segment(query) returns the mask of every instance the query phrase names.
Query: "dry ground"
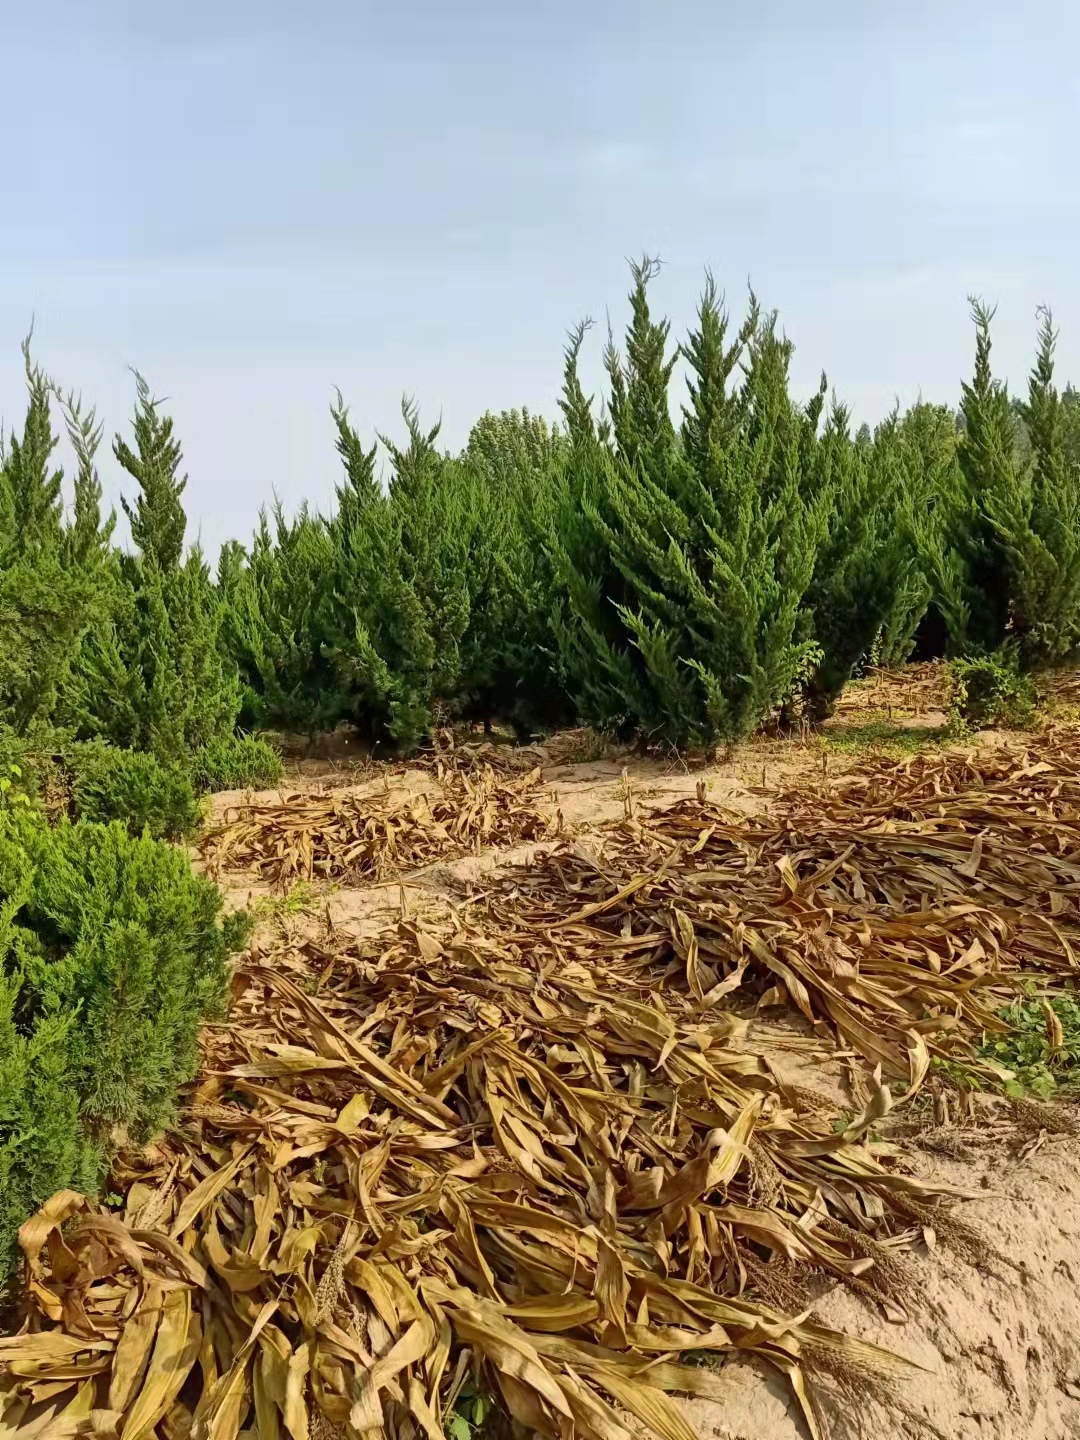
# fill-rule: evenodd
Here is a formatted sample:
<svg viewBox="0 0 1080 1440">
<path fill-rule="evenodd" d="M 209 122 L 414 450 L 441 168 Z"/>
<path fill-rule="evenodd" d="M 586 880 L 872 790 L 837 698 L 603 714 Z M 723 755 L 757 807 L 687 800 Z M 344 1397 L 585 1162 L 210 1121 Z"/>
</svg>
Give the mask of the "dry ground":
<svg viewBox="0 0 1080 1440">
<path fill-rule="evenodd" d="M 1080 1139 L 1067 1133 L 1050 1135 L 1009 1118 L 985 1126 L 932 1125 L 917 1141 L 921 1170 L 970 1194 L 954 1213 L 973 1232 L 969 1243 L 923 1245 L 917 1256 L 919 1301 L 892 1317 L 839 1285 L 818 1284 L 814 1313 L 825 1322 L 892 1349 L 924 1367 L 925 1376 L 904 1390 L 899 1409 L 842 1384 L 827 1407 L 836 1437 L 881 1440 L 932 1434 L 954 1440 L 1065 1440 L 1080 1434 Z M 940 672 L 930 666 L 913 668 L 901 680 L 878 674 L 850 688 L 836 715 L 818 735 L 779 739 L 757 738 L 718 760 L 606 750 L 588 733 L 560 736 L 537 751 L 544 768 L 546 810 L 578 837 L 639 807 L 667 806 L 706 790 L 708 799 L 747 816 L 765 812 L 776 794 L 802 782 L 826 783 L 844 776 L 868 753 L 906 755 L 928 747 L 987 748 L 1024 737 L 988 732 L 958 740 L 949 735 Z M 302 901 L 308 916 L 287 921 L 302 930 L 318 921 L 367 938 L 401 917 L 435 916 L 547 842 L 536 842 L 446 861 L 375 884 L 316 885 Z M 720 1367 L 728 1391 L 726 1399 L 682 1401 L 703 1440 L 806 1440 L 803 1421 L 782 1378 L 751 1360 L 732 1360 Z M 238 806 L 342 789 L 358 796 L 421 795 L 434 787 L 430 769 L 349 760 L 338 756 L 302 759 L 277 791 L 215 796 L 213 822 L 223 822 Z M 279 889 L 239 870 L 217 875 L 231 905 L 268 900 L 267 914 L 281 915 L 272 898 Z M 793 1076 L 838 1104 L 844 1090 L 837 1066 L 799 1064 L 795 1054 Z M 1069 713 L 1074 685 L 1059 686 L 1058 713 Z"/>
<path fill-rule="evenodd" d="M 965 1195 L 913 1250 L 905 1292 L 887 1309 L 813 1272 L 793 1276 L 779 1308 L 805 1303 L 822 1322 L 892 1350 L 923 1368 L 886 1400 L 840 1372 L 824 1387 L 824 1411 L 834 1440 L 917 1440 L 1061 1440 L 1080 1436 L 1080 1130 L 1067 1112 L 1045 1112 L 986 1098 L 964 1117 L 939 1098 L 939 1107 L 895 1111 L 881 1130 L 903 1142 L 920 1173 Z M 708 764 L 700 757 L 615 752 L 585 732 L 560 736 L 512 763 L 534 760 L 543 765 L 544 789 L 535 802 L 552 828 L 587 850 L 597 826 L 695 797 L 705 798 L 743 817 L 765 814 L 780 794 L 800 785 L 828 786 L 848 774 L 870 751 L 902 756 L 935 747 L 990 748 L 1002 742 L 996 733 L 955 740 L 946 729 L 946 699 L 935 667 L 913 667 L 902 679 L 875 675 L 850 688 L 837 714 L 817 736 L 755 740 Z M 506 872 L 552 842 L 543 840 L 489 848 L 372 880 L 283 884 L 233 864 L 210 865 L 231 907 L 255 902 L 262 916 L 261 941 L 269 955 L 283 934 L 293 943 L 333 931 L 336 946 L 350 935 L 367 942 L 401 921 L 438 924 L 465 899 L 480 900 Z M 372 762 L 334 746 L 295 763 L 277 791 L 215 796 L 210 828 L 226 826 L 250 805 L 297 803 L 291 797 L 346 795 L 379 802 L 430 802 L 440 788 L 430 767 Z M 806 1440 L 805 1420 L 782 1378 L 748 1358 L 716 1362 L 723 1394 L 680 1402 L 702 1440 Z M 782 1014 L 768 1023 L 751 1017 L 748 1043 L 765 1052 L 786 1082 L 817 1093 L 834 1109 L 856 1109 L 841 1061 L 810 1059 L 806 1025 Z M 1051 700 L 1059 715 L 1074 718 L 1073 682 L 1061 682 Z"/>
</svg>

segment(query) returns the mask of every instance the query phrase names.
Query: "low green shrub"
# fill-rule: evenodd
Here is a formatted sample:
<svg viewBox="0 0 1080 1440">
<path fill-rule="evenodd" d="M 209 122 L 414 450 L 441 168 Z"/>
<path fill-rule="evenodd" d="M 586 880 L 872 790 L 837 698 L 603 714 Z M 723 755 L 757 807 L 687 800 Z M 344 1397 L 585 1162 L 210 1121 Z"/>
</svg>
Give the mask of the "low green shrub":
<svg viewBox="0 0 1080 1440">
<path fill-rule="evenodd" d="M 244 940 L 247 916 L 220 918 L 221 896 L 207 880 L 193 876 L 185 852 L 145 837 L 133 838 L 122 824 L 50 823 L 38 808 L 0 806 L 0 1283 L 10 1276 L 18 1226 L 57 1189 L 70 1186 L 92 1194 L 106 1172 L 113 1147 L 126 1140 L 142 1141 L 171 1118 L 179 1086 L 194 1074 L 199 1023 L 224 1003 L 228 953 Z"/>
<path fill-rule="evenodd" d="M 196 789 L 201 793 L 225 790 L 266 788 L 278 783 L 282 774 L 282 761 L 279 753 L 268 741 L 255 736 L 238 734 L 214 740 L 196 753 L 193 762 L 193 776 Z"/>
<path fill-rule="evenodd" d="M 99 740 L 73 744 L 64 749 L 63 762 L 69 780 L 72 818 L 101 822 L 121 821 L 132 835 L 141 835 L 145 828 L 154 839 L 180 839 L 195 829 L 199 816 L 199 806 L 189 772 L 181 766 L 164 764 L 151 753 L 120 748 Z"/>
<path fill-rule="evenodd" d="M 988 655 L 952 661 L 950 668 L 950 719 L 954 727 L 979 729 L 997 726 L 1022 728 L 1033 723 L 1037 708 L 1037 691 L 1033 677 L 1021 672 L 1015 652 L 1007 647 Z"/>
</svg>

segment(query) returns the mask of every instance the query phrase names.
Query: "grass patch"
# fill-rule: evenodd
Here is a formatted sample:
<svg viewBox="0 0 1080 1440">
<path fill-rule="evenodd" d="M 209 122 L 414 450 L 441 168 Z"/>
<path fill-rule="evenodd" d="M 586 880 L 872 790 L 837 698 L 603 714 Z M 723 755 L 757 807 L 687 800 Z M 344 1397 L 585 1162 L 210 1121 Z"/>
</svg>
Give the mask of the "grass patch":
<svg viewBox="0 0 1080 1440">
<path fill-rule="evenodd" d="M 901 756 L 912 754 L 944 743 L 951 737 L 948 725 L 924 726 L 904 725 L 882 715 L 855 723 L 832 721 L 817 737 L 820 744 L 828 751 L 838 753 L 857 753 L 863 751 Z"/>
<path fill-rule="evenodd" d="M 318 909 L 327 891 L 320 891 L 309 882 L 300 879 L 281 895 L 270 895 L 262 897 L 252 907 L 252 915 L 258 920 L 280 920 L 310 913 Z"/>
</svg>

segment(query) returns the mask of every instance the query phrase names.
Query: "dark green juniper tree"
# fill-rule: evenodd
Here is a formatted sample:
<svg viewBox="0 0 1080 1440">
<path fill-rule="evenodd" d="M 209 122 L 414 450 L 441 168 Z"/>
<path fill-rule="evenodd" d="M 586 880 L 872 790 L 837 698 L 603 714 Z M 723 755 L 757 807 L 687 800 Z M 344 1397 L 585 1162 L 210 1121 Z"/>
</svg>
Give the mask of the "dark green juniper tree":
<svg viewBox="0 0 1080 1440">
<path fill-rule="evenodd" d="M 277 503 L 269 516 L 263 511 L 248 554 L 234 541 L 223 547 L 218 561 L 218 589 L 224 605 L 223 645 L 239 667 L 244 693 L 241 719 L 246 725 L 309 733 L 333 727 L 348 711 L 347 697 L 342 694 L 334 664 L 325 652 L 324 620 L 332 592 L 335 552 L 328 525 L 305 506 L 289 521 Z"/>
<path fill-rule="evenodd" d="M 497 719 L 509 722 L 521 737 L 572 722 L 575 710 L 558 678 L 553 613 L 556 598 L 550 550 L 554 514 L 565 479 L 567 439 L 546 421 L 523 410 L 484 415 L 473 428 L 457 474 L 468 488 L 472 516 L 467 574 L 470 596 L 470 619 L 462 644 L 462 681 L 467 700 L 467 713 L 488 722 Z"/>
<path fill-rule="evenodd" d="M 1068 412 L 1054 383 L 1055 332 L 1048 312 L 1041 312 L 1037 354 L 1024 404 L 1011 405 L 1005 386 L 992 375 L 990 327 L 994 312 L 980 301 L 971 302 L 976 334 L 974 378 L 963 386 L 957 466 L 944 486 L 936 513 L 921 532 L 923 564 L 948 633 L 950 653 L 966 656 L 991 655 L 1005 646 L 1025 670 L 1059 660 L 1073 651 L 1080 637 L 1080 465 L 1069 447 Z"/>
<path fill-rule="evenodd" d="M 0 448 L 0 725 L 24 734 L 54 722 L 60 698 L 67 688 L 85 636 L 99 617 L 103 592 L 102 557 L 107 553 L 112 521 L 100 522 L 100 488 L 92 465 L 97 436 L 92 415 L 86 419 L 69 405 L 67 414 L 80 424 L 74 514 L 71 526 L 65 524 L 62 494 L 63 473 L 51 461 L 58 440 L 52 429 L 51 404 L 55 390 L 45 373 L 32 360 L 28 340 L 23 346 L 29 402 L 23 430 Z"/>
<path fill-rule="evenodd" d="M 379 485 L 375 472 L 376 448 L 365 449 L 340 400 L 333 411 L 345 476 L 337 491 L 338 509 L 328 524 L 333 546 L 333 584 L 323 621 L 326 651 L 334 663 L 345 714 L 370 736 L 412 746 L 431 730 L 437 668 L 453 664 L 452 656 L 438 656 L 428 613 L 407 554 L 403 515 Z M 410 459 L 415 462 L 414 488 L 422 489 L 422 471 L 434 468 L 433 439 L 421 433 L 415 412 L 405 406 L 410 429 Z"/>
<path fill-rule="evenodd" d="M 1012 575 L 1011 626 L 1025 669 L 1061 661 L 1074 650 L 1080 638 L 1080 457 L 1069 449 L 1068 416 L 1054 381 L 1054 354 L 1057 337 L 1049 310 L 1041 310 L 1037 353 L 1021 412 L 1030 444 L 1030 462 L 1012 487 L 995 496 L 989 510 Z"/>
<path fill-rule="evenodd" d="M 742 331 L 728 344 L 726 314 L 711 278 L 702 295 L 696 329 L 685 344 L 690 398 L 678 430 L 671 420 L 667 393 L 675 358 L 667 352 L 668 326 L 651 318 L 646 291 L 657 267 L 648 259 L 633 267 L 632 315 L 624 360 L 609 343 L 606 358 L 611 387 L 611 444 L 598 435 L 576 373 L 582 331 L 575 332 L 568 348 L 563 404 L 572 431 L 571 479 L 559 526 L 560 579 L 568 595 L 559 626 L 561 660 L 584 717 L 594 724 L 677 743 L 710 743 L 746 734 L 789 697 L 815 659 L 815 642 L 798 634 L 803 600 L 811 578 L 822 521 L 821 507 L 801 484 L 806 418 L 790 400 L 787 385 L 791 345 L 777 334 L 775 316 L 762 317 L 754 299 Z"/>
<path fill-rule="evenodd" d="M 86 738 L 105 738 L 119 746 L 150 751 L 165 763 L 187 763 L 193 751 L 233 731 L 242 698 L 235 666 L 223 653 L 219 642 L 224 613 L 198 546 L 183 554 L 186 519 L 180 499 L 187 480 L 178 473 L 182 457 L 171 418 L 164 415 L 142 377 L 138 376 L 133 448 L 118 435 L 114 444 L 115 457 L 140 486 L 134 505 L 124 502 L 138 554 L 118 556 L 111 589 L 109 623 L 87 637 L 69 704 L 78 732 Z"/>
<path fill-rule="evenodd" d="M 868 656 L 887 622 L 894 617 L 898 596 L 907 593 L 909 609 L 915 607 L 921 594 L 913 534 L 903 515 L 904 475 L 894 420 L 882 426 L 870 441 L 850 439 L 847 409 L 835 401 L 822 434 L 806 455 L 805 484 L 822 509 L 822 529 L 812 577 L 803 602 L 809 626 L 821 654 L 804 690 L 808 717 L 817 722 L 827 717 L 858 664 Z"/>
</svg>

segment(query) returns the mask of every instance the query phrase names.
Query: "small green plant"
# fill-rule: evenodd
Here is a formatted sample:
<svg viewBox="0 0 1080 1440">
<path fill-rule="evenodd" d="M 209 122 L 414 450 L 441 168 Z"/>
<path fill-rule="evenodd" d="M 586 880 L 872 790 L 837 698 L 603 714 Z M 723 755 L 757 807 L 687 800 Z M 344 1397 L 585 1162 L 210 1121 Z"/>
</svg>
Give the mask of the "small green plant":
<svg viewBox="0 0 1080 1440">
<path fill-rule="evenodd" d="M 308 882 L 300 879 L 282 895 L 271 895 L 262 897 L 256 901 L 253 907 L 253 916 L 257 919 L 278 920 L 308 913 L 318 908 L 321 901 L 321 894 Z"/>
<path fill-rule="evenodd" d="M 98 740 L 70 745 L 64 753 L 64 763 L 70 777 L 73 818 L 104 822 L 119 819 L 134 836 L 147 831 L 152 838 L 177 840 L 191 833 L 198 823 L 200 810 L 188 772 L 181 766 L 162 763 L 151 753 L 119 748 Z"/>
<path fill-rule="evenodd" d="M 1003 1082 L 1006 1095 L 1018 1098 L 1031 1094 L 1045 1100 L 1066 1091 L 1073 1091 L 1080 1083 L 1080 995 L 1066 994 L 1044 1000 L 1031 995 L 1017 1000 L 1000 1014 L 1010 1027 L 1009 1033 L 988 1038 L 979 1049 L 980 1057 L 1013 1072 L 1013 1078 Z"/>
<path fill-rule="evenodd" d="M 0 806 L 25 807 L 30 806 L 33 802 L 24 785 L 22 767 L 14 761 L 0 767 Z"/>
<path fill-rule="evenodd" d="M 193 778 L 197 790 L 201 793 L 238 789 L 261 789 L 275 785 L 282 776 L 282 761 L 279 752 L 265 740 L 255 736 L 238 734 L 215 739 L 198 751 L 193 761 Z"/>
<path fill-rule="evenodd" d="M 1010 728 L 1025 728 L 1034 722 L 1037 712 L 1037 691 L 1033 677 L 1021 672 L 1015 652 L 1007 647 L 989 655 L 952 661 L 949 673 L 951 691 L 949 709 L 950 724 L 954 730 L 978 729 L 999 726 Z"/>
<path fill-rule="evenodd" d="M 452 1413 L 446 1421 L 446 1431 L 452 1440 L 472 1440 L 483 1432 L 484 1426 L 494 1408 L 494 1403 L 490 1395 L 481 1390 L 472 1382 L 467 1382 L 459 1393 Z"/>
</svg>

